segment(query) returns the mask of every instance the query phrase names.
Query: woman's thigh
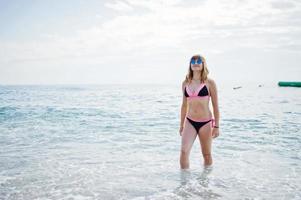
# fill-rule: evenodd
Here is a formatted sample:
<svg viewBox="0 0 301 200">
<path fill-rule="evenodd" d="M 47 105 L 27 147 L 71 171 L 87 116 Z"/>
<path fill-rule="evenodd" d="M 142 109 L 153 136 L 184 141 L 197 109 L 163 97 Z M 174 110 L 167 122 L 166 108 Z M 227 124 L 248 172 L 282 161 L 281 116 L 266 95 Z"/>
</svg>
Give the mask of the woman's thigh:
<svg viewBox="0 0 301 200">
<path fill-rule="evenodd" d="M 212 131 L 211 122 L 206 123 L 204 126 L 200 128 L 198 135 L 201 147 L 202 153 L 203 155 L 207 154 L 211 154 L 212 135 Z"/>
<path fill-rule="evenodd" d="M 195 129 L 189 121 L 188 121 L 186 117 L 185 119 L 182 133 L 181 146 L 182 144 L 181 149 L 183 151 L 190 151 L 191 148 L 196 138 L 197 134 L 196 130 Z"/>
</svg>

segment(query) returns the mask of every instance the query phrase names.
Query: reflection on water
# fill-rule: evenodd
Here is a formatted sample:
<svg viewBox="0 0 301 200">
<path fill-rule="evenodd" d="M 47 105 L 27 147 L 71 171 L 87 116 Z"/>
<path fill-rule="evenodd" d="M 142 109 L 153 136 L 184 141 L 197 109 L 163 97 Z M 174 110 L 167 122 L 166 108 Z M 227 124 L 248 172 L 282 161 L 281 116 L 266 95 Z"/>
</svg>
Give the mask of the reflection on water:
<svg viewBox="0 0 301 200">
<path fill-rule="evenodd" d="M 82 199 L 213 199 L 301 199 L 301 181 L 298 175 L 301 174 L 301 156 L 300 152 L 301 134 L 301 88 L 280 88 L 266 85 L 260 88 L 247 85 L 239 90 L 220 85 L 221 136 L 213 141 L 213 152 L 214 168 L 201 168 L 200 146 L 195 144 L 192 149 L 190 159 L 191 170 L 179 172 L 179 164 L 180 138 L 178 134 L 180 103 L 182 99 L 180 87 L 171 85 L 161 86 L 152 85 L 132 86 L 80 86 L 76 87 L 54 86 L 0 86 L 0 153 L 0 199 L 64 199 L 69 198 Z"/>
<path fill-rule="evenodd" d="M 194 172 L 188 169 L 180 170 L 180 185 L 174 190 L 174 194 L 175 194 L 181 199 L 217 199 L 222 196 L 216 192 L 215 193 L 210 185 L 210 175 L 213 169 L 213 166 L 207 166 L 209 167 L 204 167 L 202 171 L 200 172 Z"/>
</svg>

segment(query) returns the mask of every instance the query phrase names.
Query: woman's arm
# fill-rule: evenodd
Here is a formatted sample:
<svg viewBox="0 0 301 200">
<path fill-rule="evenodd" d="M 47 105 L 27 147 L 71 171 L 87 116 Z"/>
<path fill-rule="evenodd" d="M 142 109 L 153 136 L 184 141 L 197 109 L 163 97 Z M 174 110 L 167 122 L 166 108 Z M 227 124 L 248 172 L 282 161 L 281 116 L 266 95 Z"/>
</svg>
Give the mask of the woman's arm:
<svg viewBox="0 0 301 200">
<path fill-rule="evenodd" d="M 209 91 L 210 89 L 211 98 L 213 110 L 215 122 L 215 126 L 219 126 L 220 115 L 219 111 L 218 100 L 218 96 L 217 87 L 214 81 L 215 80 L 209 79 L 210 86 Z"/>
<path fill-rule="evenodd" d="M 182 97 L 183 95 L 182 99 L 181 112 L 180 116 L 181 115 L 180 127 L 183 127 L 183 125 L 185 117 L 187 110 L 187 100 L 184 94 L 185 82 L 186 81 L 183 81 L 182 86 Z"/>
</svg>

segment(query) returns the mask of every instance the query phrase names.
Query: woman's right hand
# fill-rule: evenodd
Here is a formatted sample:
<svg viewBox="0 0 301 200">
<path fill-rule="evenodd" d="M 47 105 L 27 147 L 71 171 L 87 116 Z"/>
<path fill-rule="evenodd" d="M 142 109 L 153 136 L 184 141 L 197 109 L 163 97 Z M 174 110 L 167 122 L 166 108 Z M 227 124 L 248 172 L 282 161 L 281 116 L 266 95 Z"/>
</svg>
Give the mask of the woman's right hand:
<svg viewBox="0 0 301 200">
<path fill-rule="evenodd" d="M 182 136 L 183 126 L 180 126 L 179 132 L 180 136 Z"/>
</svg>

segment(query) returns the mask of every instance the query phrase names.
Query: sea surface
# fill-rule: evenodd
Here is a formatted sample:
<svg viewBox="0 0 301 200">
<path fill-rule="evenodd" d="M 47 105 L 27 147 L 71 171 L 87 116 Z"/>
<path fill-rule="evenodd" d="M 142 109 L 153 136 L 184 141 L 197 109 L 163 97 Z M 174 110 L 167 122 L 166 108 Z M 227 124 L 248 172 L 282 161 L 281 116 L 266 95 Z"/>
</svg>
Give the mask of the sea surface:
<svg viewBox="0 0 301 200">
<path fill-rule="evenodd" d="M 182 94 L 180 85 L 46 85 L 42 86 L 28 85 L 0 85 L 0 199 L 102 199 L 107 200 L 121 199 L 146 200 L 217 199 L 274 199 L 301 199 L 301 88 L 278 87 L 276 83 L 266 85 L 244 84 L 238 89 L 233 89 L 234 86 L 218 85 L 221 118 L 220 127 L 220 136 L 212 141 L 213 167 L 203 168 L 203 160 L 198 139 L 194 143 L 190 156 L 190 170 L 180 170 L 179 161 L 181 138 L 178 131 Z"/>
</svg>

